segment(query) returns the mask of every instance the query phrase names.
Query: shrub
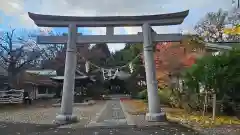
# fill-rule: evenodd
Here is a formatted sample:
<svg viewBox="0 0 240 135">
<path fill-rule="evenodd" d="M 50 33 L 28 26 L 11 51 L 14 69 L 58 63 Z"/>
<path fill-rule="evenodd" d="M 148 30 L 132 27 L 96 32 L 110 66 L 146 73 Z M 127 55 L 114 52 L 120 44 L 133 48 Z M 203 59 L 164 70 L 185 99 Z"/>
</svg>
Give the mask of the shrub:
<svg viewBox="0 0 240 135">
<path fill-rule="evenodd" d="M 170 104 L 170 100 L 171 92 L 169 89 L 160 89 L 159 88 L 158 93 L 160 99 L 160 103 L 165 105 L 169 105 Z M 148 99 L 147 90 L 146 89 L 144 90 L 140 92 L 139 91 L 137 98 L 141 99 L 146 100 L 146 103 Z"/>
<path fill-rule="evenodd" d="M 137 97 L 140 99 L 147 100 L 148 96 L 147 98 L 147 90 L 146 89 L 138 93 Z"/>
<path fill-rule="evenodd" d="M 170 90 L 166 88 L 164 89 L 160 89 L 158 90 L 158 94 L 160 99 L 160 103 L 166 105 L 170 105 L 171 103 L 170 104 L 171 100 L 170 101 L 171 97 L 171 90 Z"/>
</svg>

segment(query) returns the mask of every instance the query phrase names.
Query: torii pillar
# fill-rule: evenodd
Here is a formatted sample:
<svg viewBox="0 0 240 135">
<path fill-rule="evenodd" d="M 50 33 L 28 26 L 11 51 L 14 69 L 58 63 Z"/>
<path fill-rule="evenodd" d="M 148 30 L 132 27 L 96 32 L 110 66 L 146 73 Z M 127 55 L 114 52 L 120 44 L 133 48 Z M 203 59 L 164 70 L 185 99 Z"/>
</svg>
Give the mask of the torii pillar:
<svg viewBox="0 0 240 135">
<path fill-rule="evenodd" d="M 143 37 L 143 47 L 145 68 L 146 76 L 147 87 L 148 99 L 148 105 L 149 113 L 146 114 L 146 120 L 151 121 L 164 121 L 166 118 L 165 113 L 161 112 L 160 104 L 160 100 L 158 94 L 158 85 L 156 77 L 156 69 L 154 61 L 154 56 L 153 49 L 154 47 L 152 41 L 152 31 L 151 27 L 148 23 L 144 23 L 142 27 Z"/>
<path fill-rule="evenodd" d="M 66 53 L 65 67 L 64 76 L 63 91 L 62 95 L 61 108 L 60 114 L 56 116 L 56 120 L 55 123 L 60 124 L 64 124 L 77 121 L 77 116 L 73 115 L 73 107 L 75 83 L 75 75 L 77 60 L 76 55 L 77 51 L 76 46 L 77 33 L 77 29 L 76 24 L 69 24 L 68 31 L 68 37 Z"/>
<path fill-rule="evenodd" d="M 73 102 L 74 82 L 76 63 L 76 44 L 112 43 L 144 43 L 144 56 L 146 76 L 148 96 L 148 103 L 149 111 L 146 115 L 146 120 L 151 121 L 165 121 L 166 118 L 160 107 L 160 100 L 158 96 L 158 90 L 156 76 L 156 72 L 154 60 L 153 55 L 153 42 L 177 42 L 182 40 L 182 34 L 158 34 L 152 31 L 151 26 L 177 25 L 182 23 L 187 15 L 188 15 L 189 11 L 188 10 L 182 12 L 156 15 L 136 16 L 125 16 L 87 17 L 61 16 L 44 15 L 29 13 L 30 18 L 34 21 L 36 25 L 46 27 L 69 27 L 69 32 L 68 37 L 64 36 L 39 36 L 37 42 L 43 44 L 63 44 L 68 43 L 67 48 L 65 67 L 64 80 L 61 110 L 60 114 L 56 118 L 56 122 L 62 124 L 72 122 L 77 120 L 77 117 L 72 114 L 73 110 Z M 143 34 L 131 35 L 114 35 L 113 31 L 113 27 L 120 27 L 123 26 L 142 26 Z M 77 36 L 77 27 L 107 27 L 107 35 L 87 35 Z"/>
</svg>

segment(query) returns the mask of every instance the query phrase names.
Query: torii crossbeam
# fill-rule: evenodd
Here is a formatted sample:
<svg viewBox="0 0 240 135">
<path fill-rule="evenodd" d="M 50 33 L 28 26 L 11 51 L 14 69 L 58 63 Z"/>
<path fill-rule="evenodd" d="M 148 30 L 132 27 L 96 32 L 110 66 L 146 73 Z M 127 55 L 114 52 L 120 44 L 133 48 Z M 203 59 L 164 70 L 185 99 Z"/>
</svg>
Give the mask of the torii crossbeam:
<svg viewBox="0 0 240 135">
<path fill-rule="evenodd" d="M 182 38 L 181 34 L 157 34 L 152 30 L 151 26 L 177 25 L 182 23 L 189 12 L 189 10 L 181 12 L 166 14 L 151 15 L 141 16 L 116 16 L 94 17 L 85 17 L 63 16 L 42 15 L 38 14 L 29 13 L 29 17 L 34 21 L 37 26 L 50 27 L 68 27 L 68 36 L 38 36 L 38 43 L 45 44 L 51 43 L 55 44 L 60 43 L 67 43 L 67 47 L 64 78 L 63 91 L 61 107 L 61 112 L 56 118 L 57 122 L 61 124 L 66 123 L 73 121 L 77 119 L 72 113 L 73 107 L 73 103 L 74 81 L 76 65 L 76 44 L 91 43 L 126 43 L 143 42 L 144 46 L 144 56 L 147 86 L 148 96 L 148 105 L 149 111 L 146 115 L 146 119 L 150 121 L 161 121 L 165 120 L 165 114 L 161 111 L 160 104 L 160 100 L 158 94 L 158 90 L 156 76 L 156 72 L 154 60 L 153 55 L 153 42 L 172 41 L 180 41 Z M 120 27 L 122 26 L 141 26 L 143 32 L 139 34 L 133 35 L 114 35 L 114 27 Z M 106 27 L 106 35 L 85 35 L 77 36 L 77 27 Z"/>
</svg>

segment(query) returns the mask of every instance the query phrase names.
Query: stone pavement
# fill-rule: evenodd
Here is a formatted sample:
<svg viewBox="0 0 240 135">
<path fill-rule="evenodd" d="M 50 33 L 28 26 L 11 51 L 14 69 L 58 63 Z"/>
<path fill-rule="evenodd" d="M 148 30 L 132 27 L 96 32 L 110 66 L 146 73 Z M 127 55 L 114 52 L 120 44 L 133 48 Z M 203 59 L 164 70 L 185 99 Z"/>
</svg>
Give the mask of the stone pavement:
<svg viewBox="0 0 240 135">
<path fill-rule="evenodd" d="M 88 126 L 88 127 L 101 126 L 114 126 L 127 125 L 126 119 L 124 115 L 124 113 L 120 104 L 120 100 L 116 99 L 117 100 L 111 100 L 107 101 L 105 105 L 99 114 L 98 116 L 97 114 L 95 121 L 90 122 Z"/>
<path fill-rule="evenodd" d="M 178 124 L 171 123 L 157 124 L 153 125 L 149 124 L 144 121 L 143 117 L 139 117 L 133 118 L 136 125 L 128 125 L 127 120 L 130 117 L 126 117 L 126 113 L 122 107 L 120 103 L 119 97 L 112 97 L 112 100 L 109 100 L 105 103 L 101 103 L 97 106 L 96 106 L 94 111 L 92 111 L 92 114 L 87 114 L 91 117 L 84 122 L 81 119 L 79 123 L 57 127 L 56 125 L 48 124 L 40 124 L 44 122 L 29 124 L 31 123 L 9 122 L 11 121 L 5 122 L 0 122 L 0 134 L 7 135 L 66 135 L 109 135 L 113 134 L 120 135 L 153 135 L 157 134 L 162 135 L 198 135 L 198 133 L 192 130 L 182 126 Z M 95 118 L 94 116 L 93 112 L 95 113 Z"/>
</svg>

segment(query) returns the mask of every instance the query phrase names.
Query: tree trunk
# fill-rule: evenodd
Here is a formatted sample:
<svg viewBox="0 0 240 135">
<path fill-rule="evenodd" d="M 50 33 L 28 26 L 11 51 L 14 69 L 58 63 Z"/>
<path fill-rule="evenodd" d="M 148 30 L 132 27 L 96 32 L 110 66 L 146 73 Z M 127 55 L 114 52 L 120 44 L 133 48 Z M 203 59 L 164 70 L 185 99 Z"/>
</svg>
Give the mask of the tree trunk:
<svg viewBox="0 0 240 135">
<path fill-rule="evenodd" d="M 13 88 L 16 87 L 17 83 L 16 77 L 18 73 L 17 69 L 18 70 L 19 69 L 15 68 L 16 63 L 15 65 L 15 62 L 10 62 L 8 68 L 8 85 Z"/>
<path fill-rule="evenodd" d="M 12 72 L 8 72 L 8 84 L 11 88 L 14 87 L 13 78 Z"/>
</svg>

